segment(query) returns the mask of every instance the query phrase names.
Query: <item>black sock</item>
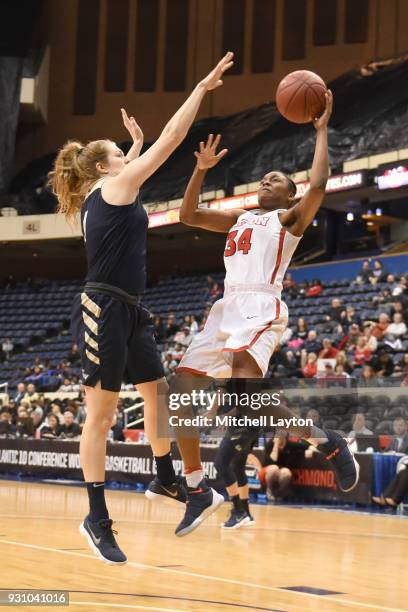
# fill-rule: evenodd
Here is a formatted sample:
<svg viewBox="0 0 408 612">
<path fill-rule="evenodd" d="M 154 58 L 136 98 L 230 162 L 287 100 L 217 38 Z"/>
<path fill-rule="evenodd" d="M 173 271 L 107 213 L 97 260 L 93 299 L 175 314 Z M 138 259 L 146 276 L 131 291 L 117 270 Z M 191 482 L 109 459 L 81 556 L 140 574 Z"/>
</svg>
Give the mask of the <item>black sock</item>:
<svg viewBox="0 0 408 612">
<path fill-rule="evenodd" d="M 245 512 L 249 514 L 249 499 L 241 499 L 241 503 L 243 508 Z"/>
<path fill-rule="evenodd" d="M 234 510 L 237 512 L 243 512 L 243 507 L 240 500 L 239 495 L 234 495 L 236 496 L 231 496 L 231 500 L 233 505 Z"/>
<path fill-rule="evenodd" d="M 90 510 L 89 515 L 89 520 L 92 522 L 97 522 L 102 519 L 106 519 L 109 518 L 109 513 L 106 504 L 104 487 L 105 489 L 105 482 L 95 482 L 93 483 L 86 483 L 88 493 Z"/>
<path fill-rule="evenodd" d="M 173 465 L 170 452 L 165 455 L 157 457 L 156 455 L 154 458 L 156 463 L 157 471 L 157 476 L 160 481 L 163 485 L 168 485 L 174 483 L 176 479 L 176 476 Z"/>
</svg>

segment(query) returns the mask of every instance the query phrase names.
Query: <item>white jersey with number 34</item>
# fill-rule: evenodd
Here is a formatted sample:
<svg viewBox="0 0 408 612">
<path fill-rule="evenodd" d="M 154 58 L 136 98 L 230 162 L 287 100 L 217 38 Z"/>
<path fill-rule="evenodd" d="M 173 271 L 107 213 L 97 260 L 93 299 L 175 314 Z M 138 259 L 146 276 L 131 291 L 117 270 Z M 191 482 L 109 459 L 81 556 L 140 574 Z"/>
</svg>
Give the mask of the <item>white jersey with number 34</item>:
<svg viewBox="0 0 408 612">
<path fill-rule="evenodd" d="M 288 322 L 288 310 L 286 304 L 281 301 L 282 280 L 300 239 L 292 235 L 283 228 L 279 220 L 279 214 L 284 210 L 277 210 L 258 216 L 250 212 L 242 214 L 228 234 L 224 256 L 226 271 L 224 297 L 213 304 L 203 331 L 196 335 L 183 357 L 177 370 L 217 378 L 231 377 L 233 373 L 234 353 L 247 351 L 255 361 L 264 377 L 267 373 L 271 356 L 280 342 Z"/>
<path fill-rule="evenodd" d="M 292 235 L 282 226 L 279 220 L 279 213 L 286 212 L 280 209 L 260 215 L 256 215 L 251 212 L 247 212 L 240 216 L 236 224 L 232 226 L 227 237 L 224 260 L 226 270 L 225 289 L 234 285 L 251 284 L 268 284 L 274 286 L 280 294 L 283 278 L 289 265 L 294 252 L 301 238 Z"/>
</svg>

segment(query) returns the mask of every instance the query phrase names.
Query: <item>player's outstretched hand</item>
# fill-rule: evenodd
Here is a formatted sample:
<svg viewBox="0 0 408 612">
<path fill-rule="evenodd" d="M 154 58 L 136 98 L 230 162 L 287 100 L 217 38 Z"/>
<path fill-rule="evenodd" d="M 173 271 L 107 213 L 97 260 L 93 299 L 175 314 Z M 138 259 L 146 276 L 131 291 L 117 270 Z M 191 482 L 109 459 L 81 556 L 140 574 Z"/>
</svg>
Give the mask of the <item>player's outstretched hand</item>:
<svg viewBox="0 0 408 612">
<path fill-rule="evenodd" d="M 200 150 L 198 153 L 197 150 L 194 154 L 197 159 L 197 167 L 201 170 L 209 169 L 213 167 L 228 153 L 228 149 L 224 149 L 217 153 L 217 148 L 221 140 L 221 135 L 219 134 L 214 138 L 214 134 L 210 134 L 208 138 L 206 143 L 200 141 Z"/>
<path fill-rule="evenodd" d="M 325 95 L 326 101 L 326 107 L 324 113 L 320 117 L 315 119 L 313 122 L 315 129 L 318 130 L 327 126 L 332 113 L 333 107 L 333 95 L 330 89 Z"/>
<path fill-rule="evenodd" d="M 215 89 L 223 84 L 222 77 L 225 72 L 233 65 L 234 52 L 227 52 L 226 54 L 215 67 L 201 82 L 205 87 L 209 91 Z"/>
<path fill-rule="evenodd" d="M 121 107 L 121 112 L 124 126 L 128 131 L 132 138 L 134 144 L 141 145 L 143 144 L 144 136 L 142 131 L 140 127 L 133 116 L 129 117 L 125 109 Z"/>
</svg>

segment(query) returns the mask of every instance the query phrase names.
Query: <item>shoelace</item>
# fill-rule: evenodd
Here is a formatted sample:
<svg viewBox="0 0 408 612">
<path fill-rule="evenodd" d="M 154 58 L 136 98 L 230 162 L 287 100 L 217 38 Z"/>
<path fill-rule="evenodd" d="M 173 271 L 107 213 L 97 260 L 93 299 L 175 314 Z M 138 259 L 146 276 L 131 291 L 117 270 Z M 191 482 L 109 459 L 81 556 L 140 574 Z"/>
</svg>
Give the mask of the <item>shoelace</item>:
<svg viewBox="0 0 408 612">
<path fill-rule="evenodd" d="M 118 547 L 118 546 L 113 535 L 118 535 L 118 532 L 112 528 L 113 523 L 112 519 L 103 519 L 98 522 L 98 525 L 101 529 L 106 530 L 106 537 L 108 537 L 110 542 L 114 547 Z"/>
</svg>

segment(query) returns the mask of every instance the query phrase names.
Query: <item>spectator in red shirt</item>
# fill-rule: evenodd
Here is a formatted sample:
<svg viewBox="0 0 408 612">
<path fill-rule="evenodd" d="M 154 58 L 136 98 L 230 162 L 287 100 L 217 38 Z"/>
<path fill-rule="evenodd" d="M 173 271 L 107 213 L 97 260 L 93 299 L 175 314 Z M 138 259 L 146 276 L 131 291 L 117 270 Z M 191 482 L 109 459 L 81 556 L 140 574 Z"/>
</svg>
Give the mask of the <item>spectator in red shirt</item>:
<svg viewBox="0 0 408 612">
<path fill-rule="evenodd" d="M 321 281 L 317 279 L 312 280 L 312 284 L 307 291 L 306 295 L 310 297 L 315 297 L 319 296 L 323 292 L 323 288 L 321 284 Z"/>
<path fill-rule="evenodd" d="M 314 353 L 310 353 L 307 357 L 307 361 L 305 366 L 304 366 L 302 371 L 305 378 L 312 378 L 316 376 L 317 374 L 317 355 Z"/>
<path fill-rule="evenodd" d="M 372 353 L 370 349 L 367 345 L 367 342 L 365 336 L 360 336 L 358 340 L 356 349 L 354 353 L 354 357 L 353 361 L 355 366 L 359 366 L 363 365 L 371 359 Z"/>
<path fill-rule="evenodd" d="M 323 342 L 323 346 L 322 350 L 319 352 L 319 358 L 324 359 L 334 359 L 338 353 L 338 349 L 332 346 L 332 343 L 330 339 L 324 337 Z"/>
</svg>

